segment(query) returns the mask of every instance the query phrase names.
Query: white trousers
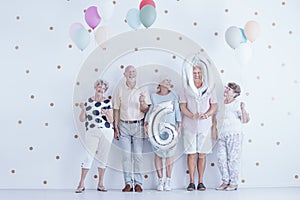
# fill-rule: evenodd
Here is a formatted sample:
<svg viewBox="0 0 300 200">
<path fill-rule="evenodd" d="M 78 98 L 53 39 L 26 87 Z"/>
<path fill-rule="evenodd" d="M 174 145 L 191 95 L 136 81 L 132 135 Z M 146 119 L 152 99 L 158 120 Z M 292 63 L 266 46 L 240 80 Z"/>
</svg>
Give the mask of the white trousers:
<svg viewBox="0 0 300 200">
<path fill-rule="evenodd" d="M 113 129 L 109 128 L 94 128 L 92 129 L 87 131 L 84 143 L 87 151 L 86 152 L 86 156 L 83 162 L 81 167 L 86 169 L 90 169 L 94 160 L 95 159 L 96 159 L 98 168 L 106 168 L 108 158 L 112 142 L 114 136 L 114 132 Z"/>
</svg>

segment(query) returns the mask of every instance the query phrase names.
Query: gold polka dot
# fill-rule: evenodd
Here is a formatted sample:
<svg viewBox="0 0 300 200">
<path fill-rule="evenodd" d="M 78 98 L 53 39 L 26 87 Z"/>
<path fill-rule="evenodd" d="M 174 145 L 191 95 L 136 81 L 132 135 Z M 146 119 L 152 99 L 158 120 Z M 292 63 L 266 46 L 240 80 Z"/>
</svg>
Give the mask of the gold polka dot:
<svg viewBox="0 0 300 200">
<path fill-rule="evenodd" d="M 193 25 L 196 26 L 197 26 L 197 22 L 194 22 Z"/>
<path fill-rule="evenodd" d="M 201 47 L 200 52 L 204 52 L 204 49 L 202 48 Z"/>
<path fill-rule="evenodd" d="M 43 184 L 47 184 L 47 180 L 45 180 L 44 179 Z"/>
<path fill-rule="evenodd" d="M 156 41 L 157 39 L 159 42 L 160 38 L 161 37 L 156 37 Z"/>
<path fill-rule="evenodd" d="M 32 151 L 33 149 L 33 147 L 29 147 L 29 150 Z"/>
<path fill-rule="evenodd" d="M 33 99 L 36 97 L 33 95 L 31 95 L 30 98 Z"/>
<path fill-rule="evenodd" d="M 249 138 L 248 143 L 252 143 L 252 140 L 250 139 Z"/>
<path fill-rule="evenodd" d="M 68 48 L 72 48 L 72 44 L 70 44 L 69 43 Z"/>
<path fill-rule="evenodd" d="M 220 69 L 220 73 L 224 73 L 224 72 L 223 68 L 221 71 Z"/>
<path fill-rule="evenodd" d="M 279 140 L 278 142 L 277 140 L 276 145 L 279 146 L 280 144 Z"/>
<path fill-rule="evenodd" d="M 19 48 L 19 46 L 15 46 L 15 49 L 18 50 Z"/>
<path fill-rule="evenodd" d="M 16 19 L 19 20 L 20 20 L 20 16 L 16 16 Z"/>
<path fill-rule="evenodd" d="M 18 124 L 22 124 L 22 120 L 18 120 Z"/>
<path fill-rule="evenodd" d="M 184 39 L 180 36 L 179 39 L 180 40 Z"/>
<path fill-rule="evenodd" d="M 294 178 L 297 179 L 300 177 L 297 175 L 295 175 Z"/>
<path fill-rule="evenodd" d="M 113 1 L 114 6 L 116 3 L 116 1 Z"/>
<path fill-rule="evenodd" d="M 58 154 L 56 157 L 56 160 L 59 160 L 60 158 L 60 156 Z"/>
<path fill-rule="evenodd" d="M 134 51 L 138 51 L 138 48 L 134 48 Z"/>
<path fill-rule="evenodd" d="M 28 74 L 31 72 L 28 70 L 26 70 L 25 73 Z"/>
<path fill-rule="evenodd" d="M 79 103 L 77 103 L 73 104 L 77 107 L 79 106 Z"/>
<path fill-rule="evenodd" d="M 268 49 L 271 49 L 273 47 L 270 45 L 268 45 Z"/>
<path fill-rule="evenodd" d="M 14 174 L 15 172 L 14 168 L 12 171 L 11 169 L 11 173 Z"/>
<path fill-rule="evenodd" d="M 290 36 L 293 32 L 291 31 L 289 31 Z"/>
<path fill-rule="evenodd" d="M 77 133 L 76 135 L 75 133 L 74 138 L 77 139 L 78 137 Z"/>
<path fill-rule="evenodd" d="M 258 162 L 256 162 L 255 165 L 258 166 L 261 164 Z"/>
<path fill-rule="evenodd" d="M 51 26 L 50 28 L 49 26 L 49 30 L 54 30 L 54 27 Z"/>
<path fill-rule="evenodd" d="M 276 26 L 276 23 L 274 22 L 273 21 L 272 26 Z"/>
<path fill-rule="evenodd" d="M 286 4 L 286 2 L 283 1 L 282 4 L 284 7 Z"/>
<path fill-rule="evenodd" d="M 212 163 L 210 164 L 212 168 L 213 167 L 215 166 L 215 163 Z"/>
<path fill-rule="evenodd" d="M 93 31 L 90 29 L 88 29 L 88 32 L 91 33 Z"/>
<path fill-rule="evenodd" d="M 81 82 L 76 82 L 76 86 L 77 84 L 79 87 L 80 83 Z"/>
<path fill-rule="evenodd" d="M 254 15 L 258 15 L 258 14 L 257 10 L 255 13 L 254 11 Z"/>
<path fill-rule="evenodd" d="M 83 11 L 85 14 L 86 10 L 86 9 L 84 9 Z"/>
<path fill-rule="evenodd" d="M 46 121 L 44 125 L 47 126 L 49 125 Z"/>
<path fill-rule="evenodd" d="M 264 123 L 261 123 L 260 126 L 264 126 Z"/>
<path fill-rule="evenodd" d="M 245 180 L 243 179 L 242 178 L 241 183 L 245 183 Z"/>
<path fill-rule="evenodd" d="M 50 106 L 53 107 L 54 105 L 53 101 L 52 103 L 51 101 Z"/>
<path fill-rule="evenodd" d="M 93 176 L 95 180 L 96 179 L 99 177 L 96 175 Z"/>
<path fill-rule="evenodd" d="M 186 170 L 186 174 L 189 174 L 189 170 Z"/>
<path fill-rule="evenodd" d="M 124 19 L 124 22 L 127 23 L 127 21 L 128 20 Z"/>
<path fill-rule="evenodd" d="M 157 69 L 156 69 L 154 70 L 156 74 L 159 70 Z"/>
<path fill-rule="evenodd" d="M 147 179 L 148 177 L 147 173 L 145 176 L 144 174 L 144 178 Z"/>
<path fill-rule="evenodd" d="M 99 152 L 100 151 L 96 150 L 95 154 L 98 154 Z"/>
<path fill-rule="evenodd" d="M 217 36 L 218 36 L 218 32 L 215 32 L 214 35 Z"/>
<path fill-rule="evenodd" d="M 59 64 L 57 67 L 58 71 L 59 70 L 62 68 Z"/>
<path fill-rule="evenodd" d="M 124 65 L 122 65 L 121 64 L 120 69 L 124 69 Z"/>
<path fill-rule="evenodd" d="M 108 96 L 108 100 L 109 98 L 111 101 L 112 97 L 113 96 Z"/>
<path fill-rule="evenodd" d="M 168 14 L 168 10 L 165 10 L 164 13 L 167 14 Z"/>
<path fill-rule="evenodd" d="M 173 54 L 172 59 L 176 59 L 176 56 L 174 55 Z"/>
<path fill-rule="evenodd" d="M 229 12 L 229 9 L 225 9 L 225 12 Z"/>
</svg>

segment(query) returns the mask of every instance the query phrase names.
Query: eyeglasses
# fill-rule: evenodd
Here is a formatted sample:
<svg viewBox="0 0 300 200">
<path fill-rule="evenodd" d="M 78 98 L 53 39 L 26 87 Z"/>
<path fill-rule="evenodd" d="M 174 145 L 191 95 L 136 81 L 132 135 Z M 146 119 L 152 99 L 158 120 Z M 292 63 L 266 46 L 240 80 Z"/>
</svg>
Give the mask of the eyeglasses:
<svg viewBox="0 0 300 200">
<path fill-rule="evenodd" d="M 193 72 L 193 76 L 194 75 L 202 74 L 202 72 Z"/>
</svg>

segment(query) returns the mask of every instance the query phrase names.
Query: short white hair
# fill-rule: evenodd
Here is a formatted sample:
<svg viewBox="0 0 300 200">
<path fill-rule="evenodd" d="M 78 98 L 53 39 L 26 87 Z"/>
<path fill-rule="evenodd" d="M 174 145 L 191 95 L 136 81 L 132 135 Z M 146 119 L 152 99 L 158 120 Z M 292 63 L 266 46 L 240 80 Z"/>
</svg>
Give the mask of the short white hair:
<svg viewBox="0 0 300 200">
<path fill-rule="evenodd" d="M 102 79 L 99 79 L 95 81 L 94 85 L 94 89 L 95 89 L 100 85 L 105 85 L 106 87 L 105 91 L 107 91 L 109 87 L 109 83 L 106 81 Z"/>
</svg>

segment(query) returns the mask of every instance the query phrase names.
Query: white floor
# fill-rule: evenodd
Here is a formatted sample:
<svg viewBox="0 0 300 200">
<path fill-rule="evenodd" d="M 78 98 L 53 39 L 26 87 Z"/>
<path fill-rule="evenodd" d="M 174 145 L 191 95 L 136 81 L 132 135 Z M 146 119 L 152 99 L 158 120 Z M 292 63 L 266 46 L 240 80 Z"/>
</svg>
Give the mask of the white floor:
<svg viewBox="0 0 300 200">
<path fill-rule="evenodd" d="M 14 200 L 60 200 L 58 199 L 67 200 L 98 200 L 102 199 L 125 200 L 181 200 L 191 199 L 212 200 L 249 200 L 263 200 L 267 199 L 276 200 L 280 200 L 284 199 L 289 200 L 300 200 L 300 187 L 290 187 L 288 188 L 255 188 L 247 189 L 243 188 L 236 191 L 231 192 L 227 191 L 217 191 L 212 189 L 208 189 L 205 191 L 194 191 L 190 192 L 183 190 L 175 190 L 168 192 L 160 192 L 153 190 L 145 190 L 141 193 L 124 193 L 119 190 L 110 190 L 107 192 L 99 192 L 95 190 L 87 190 L 83 193 L 79 194 L 75 194 L 73 190 L 0 190 L 0 199 L 7 200 L 5 199 Z"/>
</svg>

